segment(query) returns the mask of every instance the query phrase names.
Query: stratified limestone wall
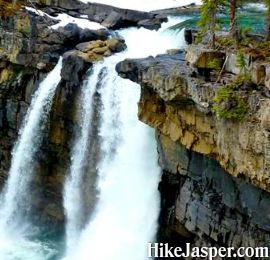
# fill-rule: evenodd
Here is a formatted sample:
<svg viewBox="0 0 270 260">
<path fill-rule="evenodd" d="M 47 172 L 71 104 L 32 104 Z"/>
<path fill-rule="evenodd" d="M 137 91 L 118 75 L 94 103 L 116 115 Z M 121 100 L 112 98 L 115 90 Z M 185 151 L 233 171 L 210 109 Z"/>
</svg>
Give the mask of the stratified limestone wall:
<svg viewBox="0 0 270 260">
<path fill-rule="evenodd" d="M 219 83 L 205 81 L 203 78 L 197 77 L 195 73 L 186 63 L 183 56 L 179 55 L 161 55 L 156 58 L 152 58 L 133 60 L 127 60 L 118 64 L 117 69 L 120 75 L 139 83 L 142 87 L 142 97 L 140 103 L 140 107 L 139 116 L 140 120 L 155 128 L 165 135 L 170 136 L 173 141 L 181 143 L 187 148 L 214 158 L 218 161 L 223 168 L 235 177 L 244 178 L 249 182 L 263 189 L 270 191 L 270 179 L 269 162 L 270 148 L 269 127 L 270 119 L 269 115 L 270 101 L 263 93 L 255 89 L 248 89 L 243 93 L 250 108 L 250 120 L 244 122 L 225 120 L 216 116 L 214 109 L 214 98 L 222 85 Z"/>
<path fill-rule="evenodd" d="M 232 177 L 213 159 L 198 153 L 188 150 L 180 144 L 173 141 L 169 137 L 157 132 L 158 148 L 160 160 L 160 164 L 165 172 L 165 176 L 160 185 L 160 191 L 164 200 L 168 199 L 167 191 L 173 192 L 176 199 L 174 204 L 167 208 L 163 208 L 164 220 L 168 220 L 166 226 L 172 232 L 177 232 L 184 237 L 191 238 L 191 234 L 187 235 L 187 231 L 197 236 L 196 241 L 199 245 L 205 244 L 232 247 L 237 248 L 241 246 L 247 247 L 270 246 L 270 208 L 269 210 L 270 197 L 269 193 L 246 183 L 245 181 Z M 176 177 L 179 185 L 177 190 L 174 189 Z"/>
<path fill-rule="evenodd" d="M 118 64 L 116 69 L 120 76 L 130 79 L 140 84 L 142 89 L 139 107 L 139 117 L 141 121 L 155 128 L 158 145 L 159 157 L 159 162 L 164 172 L 160 187 L 162 198 L 162 209 L 161 220 L 163 232 L 173 236 L 176 233 L 197 245 L 237 246 L 270 246 L 270 194 L 269 169 L 268 171 L 270 144 L 268 123 L 270 118 L 268 114 L 270 99 L 266 98 L 263 92 L 253 89 L 248 89 L 243 93 L 250 108 L 250 119 L 242 122 L 222 119 L 217 117 L 213 108 L 215 96 L 222 85 L 210 81 L 199 75 L 187 64 L 183 55 L 160 55 L 155 58 L 151 57 L 144 59 L 126 60 Z M 231 75 L 227 75 L 224 80 L 230 82 Z"/>
</svg>

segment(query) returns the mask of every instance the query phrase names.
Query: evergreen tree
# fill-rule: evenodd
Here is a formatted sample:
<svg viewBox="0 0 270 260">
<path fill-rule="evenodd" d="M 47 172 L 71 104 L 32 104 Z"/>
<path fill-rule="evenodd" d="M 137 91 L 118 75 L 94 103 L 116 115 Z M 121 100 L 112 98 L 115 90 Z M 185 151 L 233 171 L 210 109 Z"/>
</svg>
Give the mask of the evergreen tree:
<svg viewBox="0 0 270 260">
<path fill-rule="evenodd" d="M 230 25 L 229 29 L 231 37 L 235 38 L 236 36 L 237 38 L 237 27 L 236 16 L 237 2 L 239 1 L 235 0 L 230 0 Z"/>
<path fill-rule="evenodd" d="M 198 23 L 198 25 L 202 28 L 199 33 L 202 38 L 204 36 L 206 32 L 210 31 L 210 44 L 211 48 L 215 48 L 216 44 L 216 30 L 217 32 L 219 22 L 218 15 L 220 12 L 221 8 L 224 4 L 226 0 L 202 0 L 202 12 L 201 17 Z"/>
<path fill-rule="evenodd" d="M 267 21 L 266 28 L 266 37 L 265 37 L 268 42 L 270 39 L 270 0 L 264 0 L 265 3 L 268 9 Z"/>
</svg>

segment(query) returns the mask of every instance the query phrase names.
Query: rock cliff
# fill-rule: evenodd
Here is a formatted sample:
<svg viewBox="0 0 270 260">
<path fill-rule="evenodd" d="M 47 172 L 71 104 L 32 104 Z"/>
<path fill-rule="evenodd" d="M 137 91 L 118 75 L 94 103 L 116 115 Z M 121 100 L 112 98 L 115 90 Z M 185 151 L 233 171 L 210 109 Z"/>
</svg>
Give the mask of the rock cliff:
<svg viewBox="0 0 270 260">
<path fill-rule="evenodd" d="M 205 245 L 232 246 L 236 248 L 243 246 L 269 246 L 270 230 L 270 212 L 267 206 L 270 202 L 269 167 L 269 146 L 268 111 L 269 103 L 268 92 L 264 85 L 251 83 L 236 89 L 229 87 L 225 89 L 224 85 L 231 86 L 234 76 L 231 70 L 236 64 L 230 63 L 220 81 L 211 72 L 211 68 L 207 66 L 214 59 L 219 59 L 224 63 L 226 55 L 220 52 L 216 53 L 197 46 L 189 46 L 186 54 L 168 54 L 142 59 L 128 59 L 118 64 L 116 69 L 120 76 L 141 84 L 141 98 L 139 104 L 139 117 L 141 121 L 155 128 L 159 154 L 159 161 L 164 173 L 160 188 L 163 206 L 161 221 L 164 233 L 174 238 L 177 234 L 197 245 Z M 237 108 L 248 107 L 243 118 L 239 116 L 243 111 L 239 109 L 236 113 L 231 103 L 237 95 Z M 221 93 L 229 94 L 229 101 L 218 103 Z M 222 109 L 231 116 L 226 117 L 218 112 Z M 242 100 L 245 105 L 240 106 Z"/>
<path fill-rule="evenodd" d="M 269 137 L 270 123 L 269 64 L 262 64 L 258 61 L 252 62 L 249 56 L 244 57 L 251 71 L 251 83 L 237 88 L 228 88 L 224 89 L 224 85 L 234 84 L 233 77 L 240 72 L 236 65 L 236 54 L 212 51 L 204 47 L 191 45 L 186 51 L 171 50 L 165 55 L 140 59 L 125 60 L 117 65 L 118 74 L 140 84 L 142 89 L 139 107 L 139 117 L 141 121 L 155 128 L 160 164 L 163 170 L 163 176 L 159 187 L 162 197 L 162 210 L 160 218 L 160 240 L 169 239 L 177 245 L 181 242 L 190 241 L 193 245 L 242 246 L 264 246 L 270 244 L 270 178 L 269 167 L 270 141 Z M 49 121 L 41 150 L 36 156 L 36 176 L 32 186 L 32 191 L 35 195 L 34 208 L 36 219 L 50 225 L 57 229 L 62 229 L 64 218 L 62 195 L 63 183 L 70 164 L 70 151 L 74 136 L 78 128 L 77 112 L 80 105 L 80 95 L 84 81 L 94 63 L 125 49 L 125 42 L 107 29 L 96 30 L 82 29 L 73 23 L 53 31 L 50 27 L 58 22 L 57 15 L 63 13 L 76 17 L 87 16 L 89 20 L 101 23 L 108 29 L 115 29 L 134 26 L 157 30 L 165 19 L 164 13 L 182 13 L 183 9 L 149 12 L 141 12 L 92 3 L 86 4 L 72 0 L 35 0 L 34 2 L 41 10 L 50 15 L 45 18 L 32 11 L 23 8 L 14 15 L 0 20 L 0 190 L 8 177 L 12 149 L 24 116 L 30 104 L 32 96 L 39 84 L 58 61 L 59 57 L 63 56 L 62 78 L 55 95 Z M 98 91 L 94 96 L 93 140 L 92 153 L 95 157 L 89 164 L 84 180 L 96 178 L 95 162 L 100 155 L 100 141 L 97 134 L 100 97 Z M 223 79 L 218 79 L 210 65 L 214 58 L 225 69 Z M 82 189 L 83 197 L 95 197 L 95 188 Z M 187 12 L 199 11 L 189 6 Z M 192 42 L 193 35 L 188 35 Z M 94 202 L 89 200 L 89 206 Z"/>
</svg>

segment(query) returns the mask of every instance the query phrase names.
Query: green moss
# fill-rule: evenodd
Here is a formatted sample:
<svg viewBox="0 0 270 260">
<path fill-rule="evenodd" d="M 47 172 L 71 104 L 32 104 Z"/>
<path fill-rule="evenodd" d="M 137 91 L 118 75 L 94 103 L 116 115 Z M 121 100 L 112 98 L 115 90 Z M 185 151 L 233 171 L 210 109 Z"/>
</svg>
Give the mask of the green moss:
<svg viewBox="0 0 270 260">
<path fill-rule="evenodd" d="M 208 68 L 210 68 L 218 71 L 221 70 L 222 66 L 222 60 L 217 58 L 215 58 L 210 62 L 208 64 Z"/>
<path fill-rule="evenodd" d="M 217 40 L 219 44 L 223 47 L 230 47 L 234 45 L 235 44 L 235 40 L 233 38 L 227 37 L 225 38 L 218 38 Z"/>
<path fill-rule="evenodd" d="M 0 0 L 0 20 L 3 19 L 7 19 L 12 17 L 14 13 L 15 12 L 21 10 L 21 6 L 26 5 L 26 1 L 24 0 L 11 1 L 9 0 Z"/>
<path fill-rule="evenodd" d="M 249 107 L 243 99 L 237 95 L 236 91 L 234 90 L 233 86 L 228 86 L 220 89 L 217 95 L 214 100 L 215 102 L 214 109 L 218 117 L 223 118 L 229 120 L 243 121 L 246 117 L 249 109 Z"/>
</svg>

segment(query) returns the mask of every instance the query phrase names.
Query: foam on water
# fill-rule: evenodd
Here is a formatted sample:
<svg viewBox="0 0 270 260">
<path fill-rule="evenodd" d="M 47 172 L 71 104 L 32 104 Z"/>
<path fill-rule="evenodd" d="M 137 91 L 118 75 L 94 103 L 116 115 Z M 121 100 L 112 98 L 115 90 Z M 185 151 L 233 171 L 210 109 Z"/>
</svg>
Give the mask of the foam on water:
<svg viewBox="0 0 270 260">
<path fill-rule="evenodd" d="M 1 194 L 0 209 L 0 260 L 45 260 L 50 258 L 53 252 L 46 244 L 30 239 L 37 234 L 37 229 L 31 225 L 31 216 L 29 216 L 31 209 L 31 190 L 30 185 L 34 177 L 35 155 L 41 145 L 48 116 L 51 109 L 52 101 L 56 88 L 61 79 L 60 74 L 62 63 L 62 59 L 60 59 L 56 67 L 48 75 L 40 85 L 38 89 L 35 93 L 19 133 L 18 139 L 12 153 L 12 158 L 8 181 Z"/>
<path fill-rule="evenodd" d="M 128 48 L 125 52 L 115 55 L 94 65 L 94 74 L 90 75 L 91 87 L 95 88 L 98 84 L 102 85 L 99 91 L 102 101 L 102 117 L 100 130 L 101 144 L 103 156 L 98 166 L 99 180 L 97 185 L 100 193 L 98 203 L 93 216 L 86 227 L 76 239 L 77 246 L 68 251 L 65 260 L 86 260 L 90 258 L 102 260 L 140 260 L 147 259 L 147 243 L 154 239 L 157 228 L 157 220 L 159 213 L 159 194 L 157 189 L 160 176 L 160 170 L 157 164 L 158 159 L 153 130 L 139 121 L 137 116 L 138 110 L 137 104 L 140 96 L 140 86 L 130 81 L 120 78 L 115 71 L 116 64 L 126 58 L 136 58 L 163 53 L 168 49 L 184 46 L 183 34 L 173 34 L 166 32 L 166 28 L 181 21 L 181 19 L 171 19 L 158 32 L 135 28 L 123 30 L 119 32 L 126 41 Z M 91 118 L 83 117 L 81 125 L 85 119 L 88 123 Z M 97 76 L 105 71 L 105 75 L 101 79 Z M 72 216 L 73 212 L 68 212 L 72 207 L 68 207 L 67 213 Z M 76 204 L 76 199 L 69 202 Z M 93 94 L 88 94 L 91 99 Z"/>
</svg>

